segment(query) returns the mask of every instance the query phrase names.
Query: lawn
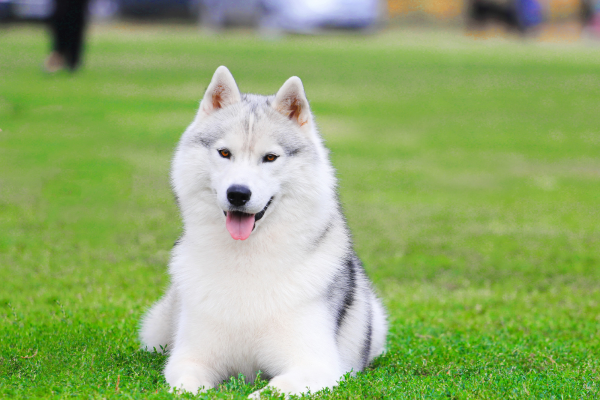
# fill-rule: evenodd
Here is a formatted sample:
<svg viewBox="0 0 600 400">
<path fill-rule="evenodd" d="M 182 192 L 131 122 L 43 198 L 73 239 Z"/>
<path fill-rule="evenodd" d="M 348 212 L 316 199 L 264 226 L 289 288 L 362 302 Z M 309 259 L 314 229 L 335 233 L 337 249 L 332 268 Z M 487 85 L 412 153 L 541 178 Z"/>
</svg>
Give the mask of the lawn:
<svg viewBox="0 0 600 400">
<path fill-rule="evenodd" d="M 33 27 L 0 31 L 0 398 L 171 398 L 161 372 L 166 357 L 140 350 L 136 332 L 141 314 L 160 296 L 168 282 L 166 267 L 170 250 L 182 227 L 168 181 L 169 161 L 178 138 L 192 118 L 216 66 L 229 66 L 242 91 L 273 94 L 290 75 L 300 75 L 340 178 L 340 195 L 360 255 L 389 311 L 390 330 L 386 354 L 357 376 L 344 379 L 336 389 L 311 395 L 314 399 L 411 398 L 600 398 L 600 52 L 598 47 L 507 41 L 476 41 L 452 32 L 391 31 L 368 36 L 293 37 L 267 41 L 245 32 L 200 37 L 194 28 L 121 25 L 92 29 L 84 68 L 77 74 L 44 75 L 39 67 L 48 47 L 47 32 Z M 251 387 L 240 378 L 226 382 L 201 398 L 242 399 L 264 380 Z"/>
</svg>

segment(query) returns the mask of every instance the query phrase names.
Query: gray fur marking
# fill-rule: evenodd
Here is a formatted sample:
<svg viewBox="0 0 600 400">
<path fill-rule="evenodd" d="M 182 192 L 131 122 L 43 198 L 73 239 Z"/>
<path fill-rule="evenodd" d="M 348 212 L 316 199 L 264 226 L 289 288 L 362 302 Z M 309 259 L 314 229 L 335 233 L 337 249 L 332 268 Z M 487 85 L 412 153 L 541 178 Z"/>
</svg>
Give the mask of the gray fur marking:
<svg viewBox="0 0 600 400">
<path fill-rule="evenodd" d="M 370 301 L 368 304 L 367 331 L 363 348 L 361 352 L 362 362 L 362 369 L 366 368 L 369 363 L 369 356 L 371 351 L 372 335 L 373 328 L 372 324 L 373 316 L 372 305 Z"/>
<path fill-rule="evenodd" d="M 333 217 L 331 217 L 325 226 L 325 227 L 321 232 L 316 238 L 313 243 L 314 245 L 314 249 L 316 250 L 324 240 L 333 227 Z"/>
<path fill-rule="evenodd" d="M 214 130 L 207 132 L 198 132 L 192 139 L 192 143 L 201 145 L 206 148 L 210 149 L 216 141 L 223 137 L 225 133 L 222 129 L 218 128 Z"/>
<path fill-rule="evenodd" d="M 344 294 L 342 303 L 338 307 L 336 322 L 336 337 L 338 333 L 345 317 L 354 303 L 357 283 L 357 274 L 354 254 L 351 254 L 345 261 L 344 266 L 345 270 L 341 271 L 346 279 L 342 288 Z"/>
</svg>

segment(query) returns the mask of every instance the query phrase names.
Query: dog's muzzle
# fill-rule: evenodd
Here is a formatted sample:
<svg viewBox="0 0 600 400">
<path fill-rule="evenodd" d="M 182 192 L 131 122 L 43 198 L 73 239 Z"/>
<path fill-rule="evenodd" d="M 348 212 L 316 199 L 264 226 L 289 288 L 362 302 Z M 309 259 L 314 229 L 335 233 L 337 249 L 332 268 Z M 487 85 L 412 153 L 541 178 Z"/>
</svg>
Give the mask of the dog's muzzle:
<svg viewBox="0 0 600 400">
<path fill-rule="evenodd" d="M 273 201 L 273 197 L 272 196 L 265 206 L 259 213 L 255 214 L 255 221 L 257 221 L 261 219 L 264 215 L 266 211 L 272 202 Z"/>
<path fill-rule="evenodd" d="M 251 214 L 235 210 L 223 211 L 226 218 L 226 227 L 232 238 L 236 240 L 246 240 L 250 235 L 256 226 L 256 221 L 262 219 L 273 200 L 272 196 L 263 209 L 259 212 L 255 214 Z"/>
</svg>

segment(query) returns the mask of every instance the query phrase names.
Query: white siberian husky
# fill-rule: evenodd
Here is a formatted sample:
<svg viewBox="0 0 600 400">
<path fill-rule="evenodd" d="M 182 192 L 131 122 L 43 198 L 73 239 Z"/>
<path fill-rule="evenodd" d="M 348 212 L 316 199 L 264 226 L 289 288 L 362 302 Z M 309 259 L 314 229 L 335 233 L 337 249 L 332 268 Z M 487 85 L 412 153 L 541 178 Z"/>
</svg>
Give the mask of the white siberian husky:
<svg viewBox="0 0 600 400">
<path fill-rule="evenodd" d="M 230 71 L 221 65 L 216 71 L 201 103 L 196 117 L 181 138 L 172 163 L 172 183 L 183 218 L 184 233 L 173 248 L 169 269 L 172 284 L 164 296 L 143 317 L 140 335 L 143 346 L 150 350 L 167 347 L 168 359 L 164 372 L 167 383 L 177 389 L 193 392 L 210 389 L 230 376 L 242 373 L 251 382 L 259 370 L 270 379 L 269 386 L 287 394 L 296 394 L 333 387 L 346 372 L 363 370 L 384 349 L 387 327 L 385 313 L 353 249 L 349 231 L 337 199 L 335 174 L 315 124 L 299 77 L 289 78 L 274 96 L 241 94 Z"/>
</svg>

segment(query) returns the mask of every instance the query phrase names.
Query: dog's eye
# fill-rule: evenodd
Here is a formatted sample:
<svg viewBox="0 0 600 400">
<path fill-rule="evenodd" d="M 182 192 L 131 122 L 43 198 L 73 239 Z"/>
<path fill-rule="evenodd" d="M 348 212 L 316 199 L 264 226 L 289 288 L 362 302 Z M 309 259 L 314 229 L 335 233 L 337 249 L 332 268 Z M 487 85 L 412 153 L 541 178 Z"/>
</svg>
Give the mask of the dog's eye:
<svg viewBox="0 0 600 400">
<path fill-rule="evenodd" d="M 271 153 L 266 155 L 265 155 L 263 159 L 263 162 L 271 162 L 275 161 L 278 157 L 277 155 Z"/>
<path fill-rule="evenodd" d="M 231 154 L 229 150 L 225 149 L 219 149 L 218 151 L 221 156 L 221 157 L 229 159 L 231 156 Z"/>
</svg>

